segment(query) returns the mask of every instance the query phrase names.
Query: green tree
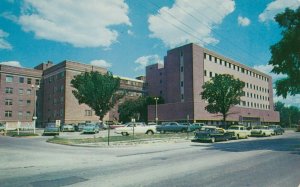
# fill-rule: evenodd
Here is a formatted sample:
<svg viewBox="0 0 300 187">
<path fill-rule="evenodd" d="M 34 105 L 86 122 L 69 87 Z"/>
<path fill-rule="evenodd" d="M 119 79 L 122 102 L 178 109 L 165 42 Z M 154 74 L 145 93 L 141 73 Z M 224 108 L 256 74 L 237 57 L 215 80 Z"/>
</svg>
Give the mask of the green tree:
<svg viewBox="0 0 300 187">
<path fill-rule="evenodd" d="M 119 106 L 119 111 L 118 109 L 120 121 L 127 122 L 131 121 L 132 118 L 136 118 L 134 119 L 141 121 L 148 122 L 148 106 L 150 105 L 154 105 L 155 103 L 155 101 L 154 97 L 146 96 L 142 96 L 134 100 L 127 100 L 121 104 Z M 160 96 L 157 102 L 159 104 L 163 104 L 164 102 L 163 98 L 161 97 Z"/>
<path fill-rule="evenodd" d="M 283 126 L 288 127 L 289 127 L 294 124 L 294 125 L 299 123 L 300 118 L 300 111 L 298 107 L 292 106 L 286 107 L 284 104 L 284 103 L 278 101 L 278 102 L 275 103 L 275 111 L 278 111 L 280 114 L 280 121 Z"/>
<path fill-rule="evenodd" d="M 205 108 L 208 112 L 213 113 L 221 113 L 223 117 L 223 123 L 225 126 L 226 117 L 227 119 L 229 109 L 233 106 L 240 103 L 240 97 L 244 95 L 243 89 L 245 85 L 245 83 L 238 79 L 235 79 L 232 75 L 224 74 L 222 75 L 217 75 L 214 77 L 209 81 L 205 82 L 205 84 L 201 87 L 203 88 L 203 92 L 201 94 L 203 99 L 208 101 L 208 105 Z"/>
<path fill-rule="evenodd" d="M 272 72 L 278 74 L 282 74 L 287 75 L 287 77 L 276 81 L 276 93 L 278 96 L 282 95 L 285 99 L 288 94 L 295 95 L 300 93 L 300 20 L 300 6 L 296 11 L 286 8 L 285 12 L 279 14 L 275 16 L 275 19 L 283 30 L 282 33 L 282 38 L 279 42 L 274 45 L 272 45 L 270 49 L 272 54 L 271 61 L 270 59 L 269 64 L 273 66 Z"/>
<path fill-rule="evenodd" d="M 123 97 L 123 94 L 118 93 L 120 85 L 120 79 L 113 77 L 112 73 L 108 72 L 106 74 L 102 74 L 96 71 L 90 71 L 92 72 L 87 72 L 77 75 L 71 81 L 72 88 L 76 88 L 72 92 L 77 99 L 80 105 L 81 103 L 87 104 L 90 108 L 94 110 L 96 115 L 99 117 L 102 122 L 104 116 L 116 103 L 119 99 Z"/>
</svg>

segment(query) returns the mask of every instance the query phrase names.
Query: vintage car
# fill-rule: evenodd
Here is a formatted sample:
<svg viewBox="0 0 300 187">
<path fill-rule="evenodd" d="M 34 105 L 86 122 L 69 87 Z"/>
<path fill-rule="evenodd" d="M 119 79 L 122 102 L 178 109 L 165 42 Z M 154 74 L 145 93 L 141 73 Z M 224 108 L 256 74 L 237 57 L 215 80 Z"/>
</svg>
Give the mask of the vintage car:
<svg viewBox="0 0 300 187">
<path fill-rule="evenodd" d="M 281 135 L 285 132 L 283 128 L 279 125 L 271 125 L 270 124 L 269 129 L 272 129 L 274 132 L 273 136 L 274 135 Z"/>
<path fill-rule="evenodd" d="M 237 139 L 244 138 L 248 138 L 249 134 L 250 136 L 250 131 L 247 130 L 246 127 L 238 125 L 232 125 L 234 126 L 230 126 L 227 130 L 227 132 L 231 133 L 232 134 L 232 138 Z"/>
<path fill-rule="evenodd" d="M 60 131 L 60 128 L 53 125 L 49 126 L 47 126 L 44 130 L 43 134 L 44 136 L 49 135 L 59 135 Z"/>
<path fill-rule="evenodd" d="M 98 133 L 99 133 L 99 126 L 97 124 L 91 123 L 86 123 L 86 124 L 83 128 L 82 133 L 95 133 L 93 134 Z"/>
<path fill-rule="evenodd" d="M 120 134 L 124 135 L 122 136 L 127 136 L 134 133 L 135 134 L 145 134 L 152 135 L 157 132 L 156 129 L 156 125 L 146 125 L 145 123 L 133 122 L 129 122 L 131 123 L 127 123 L 124 127 L 120 127 L 115 129 L 115 133 Z"/>
<path fill-rule="evenodd" d="M 74 126 L 69 124 L 63 124 L 61 127 L 61 131 L 64 132 L 74 132 L 75 130 Z"/>
<path fill-rule="evenodd" d="M 269 127 L 267 126 L 255 126 L 251 131 L 251 136 L 271 136 L 274 132 L 273 130 L 269 129 Z"/>
<path fill-rule="evenodd" d="M 0 124 L 0 132 L 4 132 L 5 130 L 5 125 L 1 123 Z"/>
<path fill-rule="evenodd" d="M 190 140 L 193 142 L 209 142 L 213 143 L 217 141 L 226 141 L 232 138 L 232 137 L 231 133 L 225 132 L 224 129 L 220 128 L 212 127 L 205 127 L 205 128 L 198 132 L 195 132 L 195 136 L 194 139 Z"/>
<path fill-rule="evenodd" d="M 183 125 L 176 122 L 167 122 L 169 123 L 165 123 L 161 125 L 158 125 L 156 128 L 157 131 L 161 133 L 172 132 L 187 132 L 188 130 L 188 125 Z"/>
</svg>

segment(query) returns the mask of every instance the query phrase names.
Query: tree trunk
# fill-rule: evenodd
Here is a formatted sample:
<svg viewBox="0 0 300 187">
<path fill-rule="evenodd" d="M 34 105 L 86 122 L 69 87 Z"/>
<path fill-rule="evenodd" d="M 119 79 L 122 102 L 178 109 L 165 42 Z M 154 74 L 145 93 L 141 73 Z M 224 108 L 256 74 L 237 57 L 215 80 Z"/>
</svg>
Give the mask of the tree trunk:
<svg viewBox="0 0 300 187">
<path fill-rule="evenodd" d="M 226 116 L 227 118 L 226 114 L 223 114 L 223 122 L 222 120 L 224 128 L 226 128 Z"/>
</svg>

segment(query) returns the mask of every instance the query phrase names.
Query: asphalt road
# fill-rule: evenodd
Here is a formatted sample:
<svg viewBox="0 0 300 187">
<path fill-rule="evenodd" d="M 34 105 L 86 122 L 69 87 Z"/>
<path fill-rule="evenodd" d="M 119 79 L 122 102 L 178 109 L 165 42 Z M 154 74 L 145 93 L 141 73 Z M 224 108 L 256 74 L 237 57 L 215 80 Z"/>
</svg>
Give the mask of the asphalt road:
<svg viewBox="0 0 300 187">
<path fill-rule="evenodd" d="M 106 187 L 113 186 L 197 186 L 261 186 L 297 187 L 300 183 L 300 133 L 289 132 L 284 135 L 267 138 L 252 138 L 245 140 L 232 141 L 212 144 L 186 142 L 182 143 L 159 143 L 151 145 L 142 145 L 127 147 L 114 147 L 104 148 L 67 146 L 45 143 L 46 137 L 26 138 L 13 138 L 0 136 L 0 186 L 40 186 L 44 187 L 51 186 L 102 186 Z"/>
</svg>

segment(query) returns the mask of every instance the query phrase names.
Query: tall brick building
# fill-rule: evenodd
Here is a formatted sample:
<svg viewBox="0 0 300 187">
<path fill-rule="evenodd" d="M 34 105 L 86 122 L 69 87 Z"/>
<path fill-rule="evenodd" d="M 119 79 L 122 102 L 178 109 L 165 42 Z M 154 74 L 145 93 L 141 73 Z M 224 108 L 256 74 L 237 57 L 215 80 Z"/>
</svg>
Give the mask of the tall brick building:
<svg viewBox="0 0 300 187">
<path fill-rule="evenodd" d="M 155 64 L 146 67 L 146 79 L 147 91 L 150 96 L 161 96 L 165 99 L 165 104 L 158 105 L 158 121 L 172 121 L 170 120 L 184 121 L 188 119 L 192 121 L 203 121 L 209 124 L 220 124 L 222 117 L 220 114 L 210 114 L 205 110 L 206 102 L 201 99 L 202 85 L 209 80 L 217 74 L 230 74 L 246 83 L 246 87 L 244 88 L 245 96 L 241 97 L 241 103 L 233 107 L 229 112 L 228 121 L 243 123 L 246 125 L 254 125 L 264 123 L 268 123 L 279 122 L 279 113 L 273 110 L 273 99 L 272 78 L 268 75 L 230 59 L 213 52 L 194 44 L 189 44 L 168 51 L 167 55 L 164 59 L 164 64 Z M 155 106 L 148 107 L 148 119 L 154 121 L 155 119 Z"/>
<path fill-rule="evenodd" d="M 76 123 L 90 121 L 99 121 L 99 117 L 95 116 L 95 113 L 87 105 L 83 104 L 79 105 L 77 100 L 72 93 L 71 81 L 75 75 L 88 71 L 97 71 L 101 73 L 105 73 L 108 71 L 104 68 L 66 60 L 55 65 L 51 62 L 43 63 L 37 66 L 33 69 L 21 68 L 4 65 L 0 65 L 0 95 L 1 100 L 0 107 L 0 122 L 4 122 L 12 124 L 16 124 L 18 122 L 31 122 L 34 115 L 34 106 L 36 102 L 37 120 L 37 126 L 43 126 L 48 123 L 52 123 L 59 119 L 64 123 Z M 143 86 L 145 81 L 121 77 L 120 89 L 126 91 L 127 95 L 122 99 L 135 98 L 144 94 Z M 118 120 L 118 105 L 117 105 L 109 112 L 108 112 L 104 119 L 110 121 Z M 32 92 L 37 91 L 36 95 Z M 35 95 L 37 100 L 35 101 Z"/>
</svg>

